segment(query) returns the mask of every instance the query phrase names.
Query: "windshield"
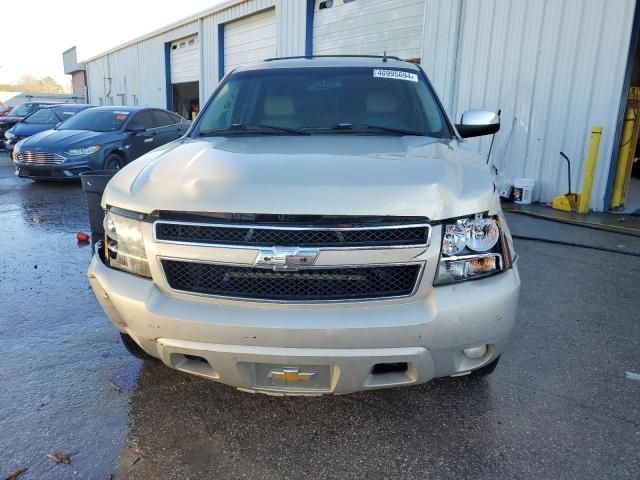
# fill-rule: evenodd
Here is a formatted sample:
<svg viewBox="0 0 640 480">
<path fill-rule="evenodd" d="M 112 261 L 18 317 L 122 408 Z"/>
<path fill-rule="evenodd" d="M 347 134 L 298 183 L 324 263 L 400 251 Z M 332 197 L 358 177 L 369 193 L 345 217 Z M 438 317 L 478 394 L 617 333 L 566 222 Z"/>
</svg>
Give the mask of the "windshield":
<svg viewBox="0 0 640 480">
<path fill-rule="evenodd" d="M 23 122 L 29 124 L 55 124 L 61 121 L 59 118 L 51 108 L 45 108 L 47 109 L 42 109 L 35 112 L 26 118 Z"/>
<path fill-rule="evenodd" d="M 22 103 L 15 106 L 11 112 L 11 116 L 25 117 L 39 109 L 39 105 L 34 103 Z"/>
<path fill-rule="evenodd" d="M 98 132 L 111 132 L 121 130 L 124 124 L 130 116 L 130 112 L 126 111 L 114 110 L 88 109 L 80 112 L 70 118 L 57 127 L 58 130 L 86 130 Z"/>
<path fill-rule="evenodd" d="M 400 134 L 423 135 L 435 137 L 451 137 L 452 135 L 441 109 L 428 85 L 416 70 L 384 69 L 364 67 L 331 68 L 313 67 L 307 68 L 262 70 L 232 74 L 203 111 L 195 131 L 198 135 L 235 134 L 291 134 L 294 129 L 305 133 Z"/>
</svg>

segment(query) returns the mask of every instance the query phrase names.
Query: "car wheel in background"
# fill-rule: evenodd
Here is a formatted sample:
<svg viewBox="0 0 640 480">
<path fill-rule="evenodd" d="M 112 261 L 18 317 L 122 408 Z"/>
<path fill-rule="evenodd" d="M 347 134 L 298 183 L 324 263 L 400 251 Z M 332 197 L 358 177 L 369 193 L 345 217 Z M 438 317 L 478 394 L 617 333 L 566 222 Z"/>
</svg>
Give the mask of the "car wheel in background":
<svg viewBox="0 0 640 480">
<path fill-rule="evenodd" d="M 135 357 L 144 360 L 156 360 L 156 358 L 149 355 L 128 335 L 120 332 L 121 340 L 123 344 L 129 353 Z"/>
<path fill-rule="evenodd" d="M 104 169 L 107 170 L 118 170 L 124 166 L 124 161 L 119 155 L 115 154 L 109 154 L 105 160 L 105 164 Z"/>
</svg>

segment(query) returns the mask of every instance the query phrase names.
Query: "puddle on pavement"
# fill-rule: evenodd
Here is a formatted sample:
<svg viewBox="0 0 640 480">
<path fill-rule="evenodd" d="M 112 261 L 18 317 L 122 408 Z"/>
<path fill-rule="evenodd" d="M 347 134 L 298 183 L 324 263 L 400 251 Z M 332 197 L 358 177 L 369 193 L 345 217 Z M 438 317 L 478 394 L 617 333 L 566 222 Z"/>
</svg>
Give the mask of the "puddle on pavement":
<svg viewBox="0 0 640 480">
<path fill-rule="evenodd" d="M 0 350 L 3 356 L 3 373 L 0 377 L 0 479 L 20 468 L 29 468 L 19 479 L 106 478 L 115 470 L 128 427 L 131 394 L 135 388 L 141 363 L 129 355 L 121 345 L 118 335 L 98 305 L 90 289 L 86 275 L 92 252 L 89 241 L 78 245 L 76 231 L 88 231 L 88 218 L 85 201 L 79 184 L 40 184 L 15 178 L 9 163 L 0 153 Z M 46 457 L 53 451 L 71 453 L 71 465 L 56 465 Z M 110 386 L 109 379 L 120 387 L 119 393 Z"/>
</svg>

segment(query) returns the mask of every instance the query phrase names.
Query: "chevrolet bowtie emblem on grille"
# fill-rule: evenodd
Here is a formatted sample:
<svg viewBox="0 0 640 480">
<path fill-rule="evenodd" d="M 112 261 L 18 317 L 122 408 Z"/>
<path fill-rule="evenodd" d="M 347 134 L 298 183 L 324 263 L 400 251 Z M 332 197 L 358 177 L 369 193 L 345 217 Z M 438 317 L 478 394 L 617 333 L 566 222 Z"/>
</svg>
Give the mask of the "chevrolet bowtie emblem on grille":
<svg viewBox="0 0 640 480">
<path fill-rule="evenodd" d="M 287 383 L 294 383 L 300 381 L 308 381 L 316 375 L 316 372 L 306 372 L 302 371 L 298 368 L 283 368 L 270 371 L 268 375 L 269 378 L 283 380 Z"/>
<path fill-rule="evenodd" d="M 259 252 L 254 264 L 260 266 L 272 266 L 274 270 L 297 270 L 301 267 L 310 266 L 314 264 L 317 258 L 319 251 L 318 249 L 310 248 L 286 247 L 273 247 L 269 248 L 262 248 Z"/>
</svg>

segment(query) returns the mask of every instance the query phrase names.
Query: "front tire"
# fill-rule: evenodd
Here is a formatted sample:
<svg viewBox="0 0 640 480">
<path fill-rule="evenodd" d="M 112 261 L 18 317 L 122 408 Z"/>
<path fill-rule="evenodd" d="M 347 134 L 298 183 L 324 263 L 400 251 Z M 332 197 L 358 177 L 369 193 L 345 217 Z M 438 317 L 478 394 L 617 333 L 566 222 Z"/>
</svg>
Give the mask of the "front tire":
<svg viewBox="0 0 640 480">
<path fill-rule="evenodd" d="M 104 170 L 118 170 L 124 166 L 124 162 L 122 158 L 118 155 L 113 153 L 108 155 L 106 159 L 105 158 Z"/>
<path fill-rule="evenodd" d="M 146 353 L 129 335 L 120 332 L 121 340 L 123 344 L 129 353 L 135 357 L 144 360 L 155 360 L 155 358 Z"/>
<path fill-rule="evenodd" d="M 492 374 L 496 368 L 498 364 L 501 357 L 499 356 L 490 363 L 472 372 L 472 375 L 479 378 L 488 376 Z"/>
</svg>

